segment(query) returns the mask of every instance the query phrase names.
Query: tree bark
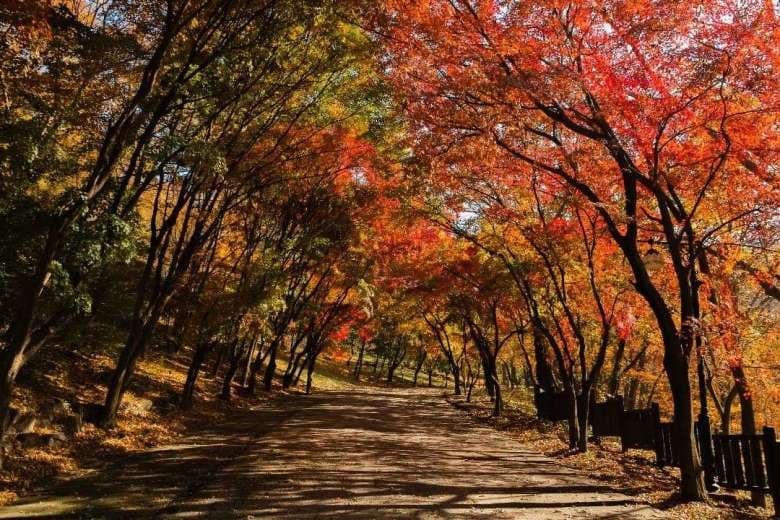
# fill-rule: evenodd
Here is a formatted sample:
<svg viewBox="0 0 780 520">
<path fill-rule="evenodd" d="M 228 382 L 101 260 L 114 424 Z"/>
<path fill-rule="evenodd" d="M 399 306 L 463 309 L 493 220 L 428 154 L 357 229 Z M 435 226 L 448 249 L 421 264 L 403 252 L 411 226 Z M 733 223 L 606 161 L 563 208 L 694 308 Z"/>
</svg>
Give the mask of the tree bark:
<svg viewBox="0 0 780 520">
<path fill-rule="evenodd" d="M 752 397 L 749 385 L 746 379 L 746 375 L 741 365 L 738 365 L 732 368 L 732 373 L 738 392 L 740 399 L 740 416 L 742 435 L 756 435 L 755 418 L 755 414 Z M 766 507 L 766 498 L 764 492 L 751 491 L 751 503 L 755 506 L 762 507 Z"/>
<path fill-rule="evenodd" d="M 423 349 L 420 354 L 418 354 L 417 362 L 415 368 L 413 379 L 413 386 L 416 387 L 418 383 L 418 377 L 424 363 L 427 357 L 427 352 Z"/>
<path fill-rule="evenodd" d="M 182 409 L 191 409 L 194 399 L 194 393 L 198 376 L 201 368 L 207 356 L 214 346 L 213 342 L 206 340 L 200 343 L 197 347 L 190 365 L 184 387 L 183 388 L 182 397 L 180 405 Z"/>
<path fill-rule="evenodd" d="M 626 339 L 620 339 L 614 356 L 612 369 L 609 381 L 608 392 L 610 396 L 617 396 L 620 384 L 621 366 L 624 355 L 626 344 Z"/>
<path fill-rule="evenodd" d="M 279 344 L 281 342 L 277 342 L 272 345 L 272 349 L 270 353 L 269 361 L 264 375 L 263 381 L 264 391 L 271 391 L 277 365 L 276 360 Z"/>
<path fill-rule="evenodd" d="M 360 381 L 360 377 L 363 365 L 365 349 L 366 347 L 366 341 L 361 341 L 361 344 L 360 348 L 359 353 L 354 372 L 354 377 L 357 383 Z"/>
</svg>

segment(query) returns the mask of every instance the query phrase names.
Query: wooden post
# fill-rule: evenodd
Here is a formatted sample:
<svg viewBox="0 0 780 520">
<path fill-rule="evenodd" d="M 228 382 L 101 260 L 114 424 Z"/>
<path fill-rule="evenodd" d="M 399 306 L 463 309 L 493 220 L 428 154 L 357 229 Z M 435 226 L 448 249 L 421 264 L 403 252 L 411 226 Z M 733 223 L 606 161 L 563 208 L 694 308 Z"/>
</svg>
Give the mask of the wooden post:
<svg viewBox="0 0 780 520">
<path fill-rule="evenodd" d="M 765 452 L 768 480 L 774 504 L 774 518 L 780 518 L 780 446 L 776 439 L 775 429 L 768 427 L 764 427 L 763 432 L 763 437 Z"/>
<path fill-rule="evenodd" d="M 658 403 L 653 402 L 651 406 L 651 411 L 655 432 L 655 445 L 657 461 L 658 466 L 664 466 L 663 443 L 663 436 L 661 431 L 660 410 Z"/>
</svg>

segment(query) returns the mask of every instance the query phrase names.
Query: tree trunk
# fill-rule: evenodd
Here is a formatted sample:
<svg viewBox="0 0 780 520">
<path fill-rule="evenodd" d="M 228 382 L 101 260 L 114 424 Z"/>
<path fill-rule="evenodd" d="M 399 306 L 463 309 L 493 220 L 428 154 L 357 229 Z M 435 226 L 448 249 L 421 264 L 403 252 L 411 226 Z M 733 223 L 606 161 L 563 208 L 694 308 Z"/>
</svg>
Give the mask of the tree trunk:
<svg viewBox="0 0 780 520">
<path fill-rule="evenodd" d="M 416 387 L 418 383 L 418 377 L 424 363 L 427 357 L 427 353 L 424 349 L 418 356 L 417 362 L 415 368 L 413 379 L 413 386 Z"/>
<path fill-rule="evenodd" d="M 317 355 L 318 354 L 315 349 L 308 358 L 307 367 L 307 372 L 306 389 L 305 391 L 307 395 L 311 393 L 312 387 L 313 376 Z"/>
<path fill-rule="evenodd" d="M 241 353 L 246 347 L 246 343 L 239 348 L 236 345 L 232 350 L 227 371 L 225 373 L 223 379 L 222 390 L 220 398 L 229 402 L 231 398 L 231 388 L 232 382 L 238 370 L 241 359 Z"/>
<path fill-rule="evenodd" d="M 406 354 L 406 347 L 397 347 L 391 358 L 388 358 L 388 371 L 387 382 L 392 383 L 395 372 L 400 366 L 403 362 L 405 358 Z"/>
<path fill-rule="evenodd" d="M 296 378 L 295 375 L 299 370 L 299 366 L 302 360 L 303 360 L 303 356 L 307 354 L 307 350 L 305 349 L 293 356 L 292 356 L 287 368 L 283 376 L 283 381 L 282 386 L 286 389 L 295 383 Z M 306 363 L 306 360 L 303 362 Z"/>
<path fill-rule="evenodd" d="M 587 441 L 588 441 L 589 418 L 591 399 L 592 389 L 593 387 L 589 384 L 585 384 L 583 388 L 582 394 L 579 399 L 577 413 L 578 423 L 578 452 L 582 453 L 586 453 L 588 449 Z"/>
<path fill-rule="evenodd" d="M 252 341 L 249 352 L 248 351 L 246 362 L 243 369 L 242 386 L 247 387 L 250 374 L 251 374 L 251 369 L 256 348 L 259 343 L 260 342 L 256 339 Z"/>
<path fill-rule="evenodd" d="M 547 357 L 547 350 L 545 340 L 542 332 L 535 326 L 533 330 L 534 348 L 536 363 L 535 369 L 536 371 L 536 379 L 537 383 L 543 391 L 552 393 L 554 390 L 555 384 L 552 367 Z"/>
<path fill-rule="evenodd" d="M 609 381 L 608 392 L 610 396 L 617 396 L 620 382 L 621 366 L 624 355 L 626 343 L 625 339 L 620 339 L 615 354 L 611 373 Z"/>
<path fill-rule="evenodd" d="M 479 369 L 476 374 L 473 373 L 470 364 L 468 367 L 468 377 L 466 401 L 471 402 L 472 393 L 475 385 L 480 376 Z"/>
<path fill-rule="evenodd" d="M 568 403 L 569 410 L 568 419 L 569 446 L 571 449 L 578 448 L 580 437 L 578 406 L 578 401 L 576 393 L 576 390 L 573 385 L 568 382 L 564 384 Z"/>
<path fill-rule="evenodd" d="M 210 378 L 216 378 L 223 363 L 224 362 L 225 354 L 228 349 L 227 344 L 223 343 L 219 347 L 216 358 L 212 367 L 210 374 Z"/>
<path fill-rule="evenodd" d="M 364 358 L 364 354 L 366 345 L 366 341 L 362 341 L 359 353 L 354 372 L 354 377 L 357 382 L 359 382 L 363 364 Z"/>
<path fill-rule="evenodd" d="M 183 388 L 182 397 L 180 405 L 182 409 L 190 409 L 193 404 L 195 387 L 200 370 L 208 354 L 214 346 L 212 342 L 208 341 L 203 341 L 197 347 L 190 365 L 184 387 Z"/>
<path fill-rule="evenodd" d="M 297 370 L 294 377 L 292 385 L 297 386 L 300 380 L 300 378 L 305 367 L 306 369 L 309 362 L 305 362 L 300 365 Z"/>
<path fill-rule="evenodd" d="M 667 349 L 664 358 L 664 364 L 671 388 L 674 407 L 674 429 L 675 441 L 680 449 L 679 457 L 681 479 L 680 486 L 682 499 L 699 500 L 706 499 L 707 495 L 704 485 L 703 470 L 694 436 L 691 384 L 690 386 L 688 360 L 682 355 L 682 347 L 679 345 L 676 356 L 672 349 Z"/>
<path fill-rule="evenodd" d="M 457 363 L 453 363 L 451 367 L 454 383 L 454 395 L 458 396 L 462 395 L 462 390 L 461 373 Z"/>
<path fill-rule="evenodd" d="M 640 395 L 644 392 L 643 386 L 639 379 L 635 377 L 629 379 L 625 402 L 628 410 L 637 409 Z M 646 365 L 646 351 L 642 351 L 639 356 L 637 365 L 640 370 L 644 369 Z"/>
<path fill-rule="evenodd" d="M 2 381 L 0 381 L 0 438 L 4 437 L 6 428 L 9 422 L 6 418 L 10 415 L 10 406 L 15 382 L 18 372 L 22 365 L 21 356 L 4 351 L 0 351 L 0 375 L 2 375 Z"/>
<path fill-rule="evenodd" d="M 143 354 L 148 338 L 151 334 L 156 318 L 150 318 L 149 322 L 144 322 L 140 317 L 136 317 L 124 347 L 117 362 L 117 366 L 113 372 L 108 387 L 104 408 L 105 415 L 101 423 L 105 427 L 113 427 L 116 422 L 117 413 L 129 380 L 133 373 L 137 361 Z"/>
<path fill-rule="evenodd" d="M 0 417 L 5 418 L 9 412 L 15 382 L 19 372 L 29 357 L 27 351 L 32 345 L 34 332 L 33 326 L 39 301 L 50 275 L 49 270 L 50 265 L 57 255 L 65 238 L 64 234 L 69 222 L 54 222 L 50 227 L 41 255 L 38 260 L 35 271 L 17 296 L 10 325 L 4 336 L 5 344 L 0 351 Z M 38 339 L 39 347 L 47 338 L 46 330 L 40 330 L 44 335 Z"/>
<path fill-rule="evenodd" d="M 262 367 L 265 360 L 269 355 L 274 354 L 278 345 L 281 340 L 280 336 L 276 336 L 264 353 L 258 355 L 253 363 L 249 378 L 246 387 L 247 391 L 250 395 L 254 395 L 257 379 L 257 374 Z"/>
<path fill-rule="evenodd" d="M 484 381 L 485 389 L 492 403 L 496 403 L 495 402 L 496 393 L 493 384 L 493 374 L 488 362 L 484 353 L 482 353 L 480 357 L 481 357 L 481 361 L 483 370 L 483 377 Z"/>
<path fill-rule="evenodd" d="M 503 412 L 503 399 L 500 385 L 497 377 L 495 373 L 495 367 L 493 367 L 493 378 L 494 400 L 494 405 L 492 415 L 494 417 L 500 417 Z"/>
<path fill-rule="evenodd" d="M 740 398 L 740 409 L 741 433 L 744 435 L 755 435 L 756 431 L 755 422 L 755 414 L 752 397 L 750 393 L 750 389 L 742 366 L 739 365 L 731 369 Z M 759 491 L 751 491 L 751 503 L 755 506 L 762 507 L 766 507 L 766 498 L 764 493 Z"/>
<path fill-rule="evenodd" d="M 388 367 L 387 383 L 391 383 L 393 382 L 394 374 L 396 369 L 395 365 L 391 363 Z"/>
<path fill-rule="evenodd" d="M 273 350 L 270 352 L 270 356 L 268 364 L 264 375 L 263 382 L 264 388 L 266 392 L 271 391 L 277 365 L 276 360 L 279 342 L 275 342 L 272 346 Z"/>
<path fill-rule="evenodd" d="M 732 407 L 733 403 L 738 394 L 738 387 L 735 385 L 727 395 L 724 400 L 723 405 L 723 410 L 721 418 L 721 433 L 725 435 L 730 435 L 730 430 Z"/>
</svg>

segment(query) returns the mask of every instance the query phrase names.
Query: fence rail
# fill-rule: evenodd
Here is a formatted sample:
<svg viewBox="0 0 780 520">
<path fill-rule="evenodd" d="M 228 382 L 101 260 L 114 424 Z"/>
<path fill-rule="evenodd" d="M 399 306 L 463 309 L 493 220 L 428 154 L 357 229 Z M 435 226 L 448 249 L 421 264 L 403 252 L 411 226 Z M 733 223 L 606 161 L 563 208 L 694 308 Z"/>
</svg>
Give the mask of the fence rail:
<svg viewBox="0 0 780 520">
<path fill-rule="evenodd" d="M 694 431 L 697 447 L 700 451 L 704 442 L 709 442 L 713 448 L 715 482 L 723 488 L 764 492 L 772 495 L 775 506 L 775 515 L 780 517 L 780 447 L 774 429 L 765 427 L 762 434 L 750 435 L 732 435 L 716 434 L 704 439 L 699 425 L 695 422 Z M 637 410 L 623 410 L 623 399 L 619 396 L 602 403 L 591 403 L 589 418 L 595 437 L 620 436 L 623 451 L 631 448 L 655 450 L 658 466 L 679 466 L 680 460 L 676 439 L 674 422 L 661 422 L 658 403 L 653 403 L 650 408 Z M 565 393 L 544 392 L 537 388 L 535 394 L 538 416 L 550 420 L 565 420 L 569 414 L 568 397 Z"/>
</svg>

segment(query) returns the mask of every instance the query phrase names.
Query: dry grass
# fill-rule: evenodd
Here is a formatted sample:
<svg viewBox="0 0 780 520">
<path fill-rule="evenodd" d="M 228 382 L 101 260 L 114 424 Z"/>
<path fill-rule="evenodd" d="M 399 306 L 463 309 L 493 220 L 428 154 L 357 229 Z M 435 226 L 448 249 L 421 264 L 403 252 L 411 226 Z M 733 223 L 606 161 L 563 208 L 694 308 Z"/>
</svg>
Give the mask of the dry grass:
<svg viewBox="0 0 780 520">
<path fill-rule="evenodd" d="M 679 501 L 676 496 L 679 479 L 675 468 L 659 468 L 654 462 L 654 453 L 646 450 L 630 450 L 622 453 L 618 439 L 605 439 L 600 445 L 590 444 L 588 453 L 575 453 L 568 448 L 566 426 L 562 423 L 554 423 L 537 419 L 534 414 L 532 402 L 526 394 L 509 394 L 503 416 L 498 418 L 491 417 L 492 406 L 485 395 L 475 395 L 471 403 L 452 397 L 448 398 L 451 404 L 476 420 L 508 433 L 530 448 L 557 459 L 563 464 L 583 470 L 594 478 L 619 487 L 623 492 L 636 496 L 662 510 L 673 519 L 700 520 L 763 519 L 771 517 L 772 507 L 765 508 L 755 508 L 750 505 L 749 494 L 744 492 L 724 492 L 722 497 L 716 497 L 709 503 L 687 503 Z"/>
</svg>

